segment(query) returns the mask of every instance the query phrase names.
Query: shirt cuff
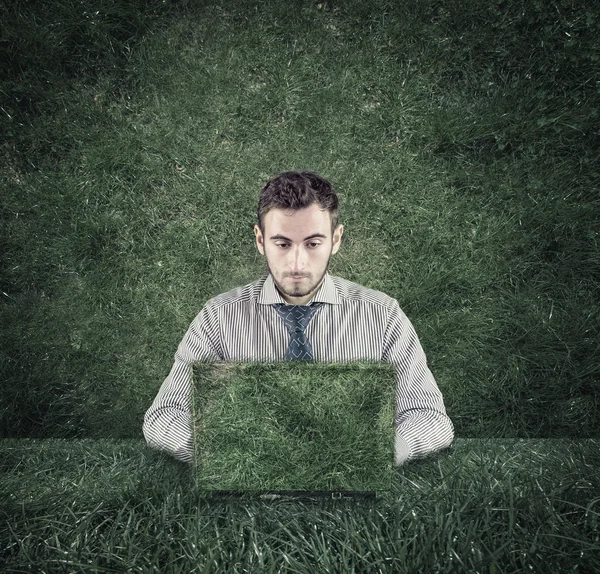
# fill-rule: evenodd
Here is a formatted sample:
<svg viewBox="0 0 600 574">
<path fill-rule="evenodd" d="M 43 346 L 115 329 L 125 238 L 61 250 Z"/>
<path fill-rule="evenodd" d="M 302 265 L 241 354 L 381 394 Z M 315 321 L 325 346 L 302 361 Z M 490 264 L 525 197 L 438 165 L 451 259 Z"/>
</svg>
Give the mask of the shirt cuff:
<svg viewBox="0 0 600 574">
<path fill-rule="evenodd" d="M 410 451 L 408 442 L 403 438 L 400 435 L 396 434 L 395 439 L 395 465 L 397 466 L 401 465 L 407 461 L 410 457 Z"/>
</svg>

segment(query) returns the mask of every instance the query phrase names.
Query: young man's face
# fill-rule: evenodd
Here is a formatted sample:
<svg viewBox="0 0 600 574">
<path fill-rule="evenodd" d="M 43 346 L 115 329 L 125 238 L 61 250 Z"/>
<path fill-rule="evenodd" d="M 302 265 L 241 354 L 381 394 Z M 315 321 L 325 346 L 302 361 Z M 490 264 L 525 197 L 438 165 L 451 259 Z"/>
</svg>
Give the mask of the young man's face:
<svg viewBox="0 0 600 574">
<path fill-rule="evenodd" d="M 344 226 L 340 224 L 331 238 L 331 224 L 329 212 L 320 210 L 316 203 L 307 208 L 295 211 L 286 211 L 277 208 L 269 211 L 264 218 L 265 233 L 264 237 L 257 224 L 254 228 L 258 250 L 266 256 L 268 268 L 279 291 L 286 303 L 296 305 L 306 305 L 321 286 L 328 268 L 330 257 L 338 251 Z M 297 280 L 292 277 L 296 275 L 302 278 Z"/>
</svg>

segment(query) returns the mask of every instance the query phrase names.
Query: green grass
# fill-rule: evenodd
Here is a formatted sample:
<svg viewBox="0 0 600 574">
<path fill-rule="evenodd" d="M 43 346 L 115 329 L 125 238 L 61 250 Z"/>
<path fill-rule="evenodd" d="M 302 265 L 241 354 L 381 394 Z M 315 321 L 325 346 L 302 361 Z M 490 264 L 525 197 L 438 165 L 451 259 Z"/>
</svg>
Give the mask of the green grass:
<svg viewBox="0 0 600 574">
<path fill-rule="evenodd" d="M 591 28 L 599 14 L 592 4 L 507 2 L 501 6 L 474 3 L 406 2 L 295 3 L 271 2 L 121 4 L 115 0 L 83 3 L 57 0 L 55 8 L 16 3 L 3 19 L 6 76 L 2 84 L 5 161 L 2 168 L 1 364 L 3 381 L 0 433 L 4 436 L 139 437 L 143 414 L 169 369 L 174 350 L 194 315 L 209 297 L 258 278 L 265 268 L 252 234 L 259 188 L 280 170 L 310 168 L 333 180 L 339 192 L 345 233 L 342 248 L 332 261 L 331 272 L 394 296 L 415 325 L 459 436 L 597 437 L 600 408 L 598 380 L 599 257 L 598 236 L 598 41 Z"/>
<path fill-rule="evenodd" d="M 193 427 L 197 487 L 204 490 L 333 490 L 381 492 L 390 489 L 390 474 L 394 458 L 394 404 L 395 370 L 391 364 L 356 363 L 352 364 L 243 363 L 219 365 L 198 363 L 194 368 L 193 399 Z"/>
<path fill-rule="evenodd" d="M 141 440 L 4 440 L 0 445 L 2 467 L 0 520 L 0 563 L 5 572 L 121 572 L 129 569 L 142 572 L 313 572 L 316 564 L 325 572 L 389 572 L 394 571 L 459 572 L 595 572 L 600 567 L 598 440 L 458 439 L 447 452 L 395 470 L 390 497 L 372 501 L 350 500 L 264 500 L 257 498 L 207 498 L 194 489 L 193 468 L 146 448 Z"/>
<path fill-rule="evenodd" d="M 10 519 L 0 538 L 11 542 L 2 552 L 13 571 L 134 570 L 212 570 L 213 559 L 241 569 L 302 571 L 316 562 L 333 571 L 338 563 L 427 571 L 598 571 L 596 442 L 600 426 L 598 189 L 600 125 L 598 6 L 591 1 L 338 1 L 122 2 L 118 0 L 57 0 L 53 2 L 15 2 L 0 6 L 0 195 L 0 432 L 4 469 L 1 511 Z M 173 354 L 189 323 L 208 298 L 256 279 L 265 269 L 252 235 L 259 189 L 275 172 L 309 168 L 331 179 L 339 192 L 344 239 L 329 271 L 395 297 L 416 328 L 458 434 L 454 454 L 415 462 L 399 471 L 398 503 L 385 510 L 327 511 L 316 522 L 306 508 L 294 515 L 255 514 L 242 508 L 197 506 L 178 465 L 140 449 L 142 418 L 170 367 Z M 470 451 L 471 439 L 518 439 L 532 439 L 509 451 L 494 447 Z M 585 463 L 571 457 L 585 444 L 593 446 Z M 362 532 L 362 537 L 344 538 L 349 530 Z M 46 441 L 11 442 L 20 437 Z"/>
</svg>

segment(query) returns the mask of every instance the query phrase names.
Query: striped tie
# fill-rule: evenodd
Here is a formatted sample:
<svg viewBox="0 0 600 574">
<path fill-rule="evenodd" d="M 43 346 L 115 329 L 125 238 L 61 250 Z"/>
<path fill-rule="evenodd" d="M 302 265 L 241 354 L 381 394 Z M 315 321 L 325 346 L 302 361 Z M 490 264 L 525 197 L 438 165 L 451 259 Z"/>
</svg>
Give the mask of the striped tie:
<svg viewBox="0 0 600 574">
<path fill-rule="evenodd" d="M 316 302 L 309 306 L 305 306 L 278 304 L 272 304 L 282 318 L 287 329 L 291 336 L 290 342 L 284 357 L 285 361 L 309 361 L 313 360 L 313 349 L 304 332 L 310 320 L 319 307 L 324 304 L 321 302 Z"/>
</svg>

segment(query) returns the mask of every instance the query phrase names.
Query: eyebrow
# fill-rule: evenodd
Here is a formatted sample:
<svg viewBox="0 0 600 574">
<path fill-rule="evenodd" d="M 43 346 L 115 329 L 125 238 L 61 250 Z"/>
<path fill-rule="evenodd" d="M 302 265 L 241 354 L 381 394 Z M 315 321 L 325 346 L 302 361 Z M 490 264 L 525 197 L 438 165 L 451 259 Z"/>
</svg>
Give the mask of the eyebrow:
<svg viewBox="0 0 600 574">
<path fill-rule="evenodd" d="M 282 235 L 278 234 L 277 235 L 271 236 L 270 239 L 273 240 L 284 240 L 292 243 L 294 242 L 290 239 Z M 302 241 L 306 241 L 310 239 L 317 238 L 321 238 L 325 239 L 328 238 L 324 235 L 320 233 L 316 233 L 312 235 L 307 237 Z"/>
</svg>

